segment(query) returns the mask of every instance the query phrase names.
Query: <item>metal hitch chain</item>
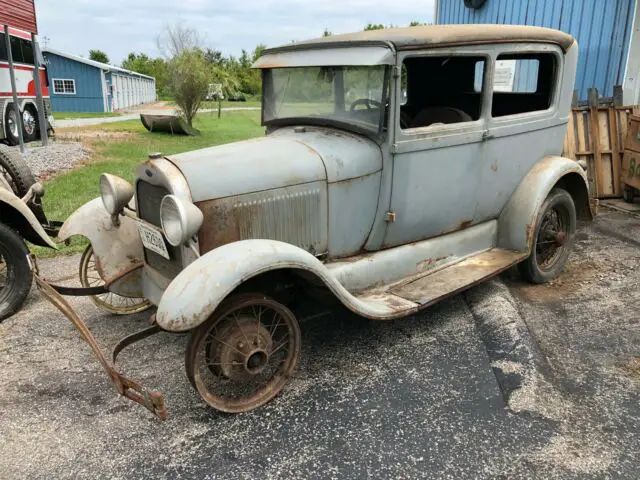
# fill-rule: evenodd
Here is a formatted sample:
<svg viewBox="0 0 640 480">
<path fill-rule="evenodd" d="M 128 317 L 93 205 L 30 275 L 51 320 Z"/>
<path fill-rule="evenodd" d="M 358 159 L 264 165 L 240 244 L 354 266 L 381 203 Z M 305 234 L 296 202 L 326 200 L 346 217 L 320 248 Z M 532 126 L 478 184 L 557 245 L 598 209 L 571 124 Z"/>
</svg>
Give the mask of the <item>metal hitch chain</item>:
<svg viewBox="0 0 640 480">
<path fill-rule="evenodd" d="M 157 391 L 149 390 L 120 374 L 113 363 L 107 359 L 100 349 L 96 339 L 86 324 L 56 289 L 60 287 L 50 285 L 40 277 L 35 258 L 30 258 L 37 286 L 42 295 L 67 317 L 78 331 L 83 339 L 91 348 L 106 372 L 114 384 L 119 394 L 145 407 L 160 419 L 165 420 L 168 416 L 163 394 Z M 75 295 L 81 294 L 81 289 L 76 289 Z"/>
</svg>

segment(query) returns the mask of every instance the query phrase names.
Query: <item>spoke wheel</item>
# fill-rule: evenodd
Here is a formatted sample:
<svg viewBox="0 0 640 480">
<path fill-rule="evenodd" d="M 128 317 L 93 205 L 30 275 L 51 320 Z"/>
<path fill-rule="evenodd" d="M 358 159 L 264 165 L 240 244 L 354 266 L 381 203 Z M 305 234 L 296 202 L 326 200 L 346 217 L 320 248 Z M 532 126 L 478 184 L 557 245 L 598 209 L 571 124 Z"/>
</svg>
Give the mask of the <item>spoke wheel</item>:
<svg viewBox="0 0 640 480">
<path fill-rule="evenodd" d="M 209 319 L 192 332 L 186 352 L 185 365 L 189 380 L 208 404 L 220 411 L 234 413 L 249 411 L 266 403 L 277 395 L 287 382 L 296 365 L 301 343 L 299 325 L 293 313 L 283 305 L 261 294 L 244 294 L 231 297 L 223 302 Z"/>
<path fill-rule="evenodd" d="M 143 298 L 132 298 L 118 295 L 111 292 L 99 295 L 91 296 L 92 301 L 99 307 L 112 313 L 120 315 L 126 315 L 141 312 L 149 308 L 151 305 L 149 301 Z M 81 259 L 79 272 L 81 285 L 86 288 L 104 285 L 104 280 L 100 272 L 95 254 L 90 244 L 85 250 Z"/>
<path fill-rule="evenodd" d="M 574 235 L 576 228 L 576 211 L 572 196 L 566 191 L 556 187 L 549 195 L 541 207 L 536 224 L 534 244 L 529 258 L 520 264 L 520 272 L 527 280 L 533 283 L 545 283 L 557 277 L 562 271 L 568 259 L 573 242 Z"/>
</svg>

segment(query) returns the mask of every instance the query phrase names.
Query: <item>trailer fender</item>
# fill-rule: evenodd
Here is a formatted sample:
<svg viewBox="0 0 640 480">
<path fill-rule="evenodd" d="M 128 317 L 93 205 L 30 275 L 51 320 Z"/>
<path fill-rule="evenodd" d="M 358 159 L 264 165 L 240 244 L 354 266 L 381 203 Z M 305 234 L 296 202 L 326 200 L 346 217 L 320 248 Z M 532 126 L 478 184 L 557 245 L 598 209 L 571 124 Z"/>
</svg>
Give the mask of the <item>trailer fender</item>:
<svg viewBox="0 0 640 480">
<path fill-rule="evenodd" d="M 26 203 L 10 191 L 0 187 L 0 221 L 17 231 L 27 240 L 36 245 L 57 249 L 56 245 L 44 230 L 42 226 L 34 214 L 26 204 Z"/>
<path fill-rule="evenodd" d="M 144 257 L 143 248 L 135 221 L 125 216 L 120 216 L 120 225 L 117 227 L 113 225 L 110 215 L 104 208 L 101 198 L 99 197 L 83 205 L 67 219 L 60 230 L 58 237 L 60 241 L 65 241 L 76 235 L 84 236 L 91 242 L 96 258 L 96 266 L 100 275 L 107 284 L 107 288 L 114 293 L 130 297 L 142 297 L 142 267 Z"/>
<path fill-rule="evenodd" d="M 505 249 L 524 252 L 530 252 L 533 244 L 537 216 L 542 204 L 551 190 L 555 187 L 563 188 L 570 193 L 574 201 L 578 218 L 585 220 L 591 220 L 593 216 L 589 199 L 588 185 L 586 175 L 582 168 L 576 161 L 558 156 L 548 156 L 539 161 L 526 175 L 503 209 L 499 217 L 498 230 L 498 246 Z"/>
<path fill-rule="evenodd" d="M 165 330 L 177 332 L 191 330 L 205 321 L 216 309 L 219 304 L 235 289 L 250 278 L 268 271 L 286 269 L 300 270 L 310 272 L 319 278 L 347 308 L 363 316 L 374 319 L 390 318 L 394 311 L 383 305 L 364 302 L 350 294 L 318 259 L 306 251 L 294 245 L 273 240 L 253 239 L 239 241 L 227 244 L 210 251 L 188 266 L 169 284 L 159 303 L 156 317 L 159 325 Z"/>
</svg>

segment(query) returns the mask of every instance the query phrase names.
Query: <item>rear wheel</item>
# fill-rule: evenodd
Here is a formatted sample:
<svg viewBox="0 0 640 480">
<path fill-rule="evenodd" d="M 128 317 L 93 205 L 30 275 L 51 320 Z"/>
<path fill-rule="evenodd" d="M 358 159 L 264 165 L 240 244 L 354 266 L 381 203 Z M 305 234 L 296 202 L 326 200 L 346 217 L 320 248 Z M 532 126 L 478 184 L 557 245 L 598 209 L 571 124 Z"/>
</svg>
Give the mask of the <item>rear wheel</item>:
<svg viewBox="0 0 640 480">
<path fill-rule="evenodd" d="M 207 321 L 192 332 L 186 351 L 185 365 L 189 380 L 208 404 L 220 411 L 234 413 L 249 411 L 265 404 L 277 395 L 288 381 L 296 365 L 300 349 L 300 329 L 294 314 L 285 306 L 261 294 L 238 294 L 224 301 Z"/>
<path fill-rule="evenodd" d="M 576 228 L 576 214 L 575 205 L 570 194 L 563 189 L 555 188 L 550 193 L 543 204 L 537 218 L 534 242 L 531 254 L 526 260 L 519 265 L 520 271 L 524 278 L 533 283 L 539 284 L 553 280 L 562 272 L 569 256 Z"/>
<path fill-rule="evenodd" d="M 37 121 L 37 115 L 34 107 L 28 104 L 25 108 L 22 114 L 23 124 L 23 139 L 25 143 L 31 142 L 37 139 L 37 135 L 38 128 Z"/>
<path fill-rule="evenodd" d="M 28 251 L 21 237 L 7 226 L 0 223 L 0 321 L 4 320 L 18 311 L 24 302 L 31 288 L 32 280 L 33 275 L 27 259 Z"/>
<path fill-rule="evenodd" d="M 19 138 L 18 123 L 15 111 L 13 104 L 9 104 L 6 108 L 5 119 L 5 137 L 10 145 L 19 145 Z"/>
</svg>

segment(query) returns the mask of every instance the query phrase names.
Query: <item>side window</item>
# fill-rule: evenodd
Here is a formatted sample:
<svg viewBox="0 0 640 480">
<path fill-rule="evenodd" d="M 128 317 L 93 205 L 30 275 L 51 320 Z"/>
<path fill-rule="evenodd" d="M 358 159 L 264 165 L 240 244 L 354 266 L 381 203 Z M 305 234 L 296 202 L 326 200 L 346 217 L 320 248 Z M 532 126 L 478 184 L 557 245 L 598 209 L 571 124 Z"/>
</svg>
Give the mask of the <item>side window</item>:
<svg viewBox="0 0 640 480">
<path fill-rule="evenodd" d="M 8 59 L 6 47 L 5 33 L 4 32 L 0 32 L 0 61 L 7 61 Z"/>
<path fill-rule="evenodd" d="M 403 97 L 400 110 L 400 125 L 402 129 L 407 129 L 474 121 L 479 119 L 481 114 L 482 88 L 482 79 L 486 58 L 474 56 L 443 56 L 435 57 L 407 57 L 403 64 L 403 70 L 406 69 L 406 86 L 402 77 Z"/>
<path fill-rule="evenodd" d="M 31 40 L 20 39 L 21 48 L 22 52 L 23 62 L 30 65 L 34 65 L 34 61 L 33 46 Z"/>
<path fill-rule="evenodd" d="M 548 109 L 551 105 L 557 73 L 555 56 L 549 52 L 539 54 L 522 54 L 518 55 L 508 54 L 498 56 L 495 67 L 493 89 L 492 116 L 497 117 L 544 110 Z"/>
<path fill-rule="evenodd" d="M 17 37 L 10 36 L 10 41 L 12 57 L 14 63 L 24 63 L 24 61 L 21 46 L 21 39 Z"/>
</svg>

